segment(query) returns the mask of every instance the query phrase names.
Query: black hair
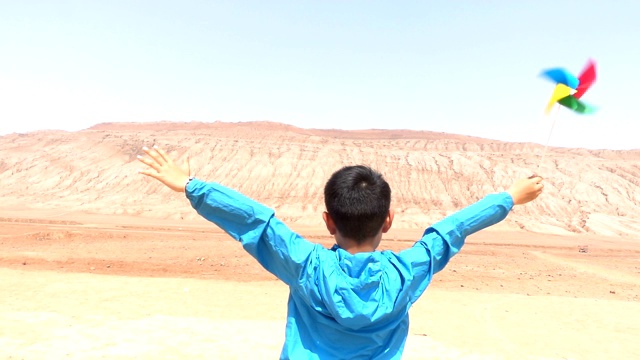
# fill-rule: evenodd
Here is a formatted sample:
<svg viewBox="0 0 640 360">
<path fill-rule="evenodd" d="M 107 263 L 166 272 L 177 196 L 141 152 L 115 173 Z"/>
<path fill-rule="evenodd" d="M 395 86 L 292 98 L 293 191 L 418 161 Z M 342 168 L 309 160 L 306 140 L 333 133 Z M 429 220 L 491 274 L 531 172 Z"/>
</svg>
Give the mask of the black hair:
<svg viewBox="0 0 640 360">
<path fill-rule="evenodd" d="M 357 165 L 344 167 L 334 173 L 326 183 L 324 191 L 326 209 L 340 234 L 346 238 L 359 242 L 374 236 L 380 231 L 389 212 L 391 199 L 391 188 L 380 173 L 366 166 Z"/>
</svg>

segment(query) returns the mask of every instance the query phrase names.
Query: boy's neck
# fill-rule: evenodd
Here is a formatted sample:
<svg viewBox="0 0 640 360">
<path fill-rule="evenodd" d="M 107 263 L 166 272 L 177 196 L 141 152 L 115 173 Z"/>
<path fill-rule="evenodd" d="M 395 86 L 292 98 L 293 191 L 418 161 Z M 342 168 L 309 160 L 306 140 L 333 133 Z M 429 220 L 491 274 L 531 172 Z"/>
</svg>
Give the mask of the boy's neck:
<svg viewBox="0 0 640 360">
<path fill-rule="evenodd" d="M 342 249 L 352 254 L 360 253 L 365 252 L 372 252 L 376 250 L 381 241 L 382 233 L 380 233 L 376 236 L 372 238 L 366 239 L 360 242 L 340 236 L 339 233 L 335 233 L 335 238 L 337 245 Z"/>
</svg>

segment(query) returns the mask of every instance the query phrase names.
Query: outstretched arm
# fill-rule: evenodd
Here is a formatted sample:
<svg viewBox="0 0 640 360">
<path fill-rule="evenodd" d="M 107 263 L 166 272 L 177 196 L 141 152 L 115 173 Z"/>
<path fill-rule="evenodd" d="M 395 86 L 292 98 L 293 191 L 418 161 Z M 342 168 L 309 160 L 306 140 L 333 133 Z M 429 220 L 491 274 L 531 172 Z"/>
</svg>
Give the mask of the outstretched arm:
<svg viewBox="0 0 640 360">
<path fill-rule="evenodd" d="M 515 203 L 509 193 L 503 192 L 486 196 L 481 200 L 451 215 L 427 228 L 422 238 L 413 246 L 423 248 L 429 253 L 431 271 L 433 275 L 443 269 L 451 258 L 460 251 L 466 238 L 470 235 L 498 223 L 506 218 Z"/>
<path fill-rule="evenodd" d="M 256 258 L 263 267 L 289 285 L 294 284 L 308 260 L 318 246 L 305 240 L 276 218 L 273 210 L 233 190 L 216 183 L 206 183 L 197 179 L 189 180 L 189 165 L 176 165 L 163 150 L 157 148 L 151 149 L 143 148 L 149 157 L 140 157 L 140 160 L 151 168 L 141 173 L 156 179 L 175 191 L 184 192 L 194 208 L 201 216 L 217 225 L 235 239 L 241 242 L 246 251 Z"/>
<path fill-rule="evenodd" d="M 400 256 L 411 268 L 418 281 L 413 285 L 417 287 L 414 292 L 416 298 L 421 295 L 435 273 L 443 269 L 451 258 L 460 251 L 467 236 L 498 223 L 507 217 L 513 206 L 527 203 L 538 197 L 542 191 L 541 177 L 533 177 L 522 179 L 513 184 L 508 191 L 489 195 L 476 203 L 461 210 L 436 223 L 427 229 L 421 239 L 411 248 L 401 252 Z"/>
</svg>

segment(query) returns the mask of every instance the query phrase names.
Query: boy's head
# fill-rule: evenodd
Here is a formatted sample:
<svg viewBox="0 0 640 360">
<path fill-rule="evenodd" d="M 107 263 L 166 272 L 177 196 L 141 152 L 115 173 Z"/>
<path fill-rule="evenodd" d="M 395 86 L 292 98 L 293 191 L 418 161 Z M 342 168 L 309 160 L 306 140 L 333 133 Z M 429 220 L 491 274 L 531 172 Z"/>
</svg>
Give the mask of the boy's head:
<svg viewBox="0 0 640 360">
<path fill-rule="evenodd" d="M 332 224 L 341 237 L 360 244 L 374 238 L 382 232 L 386 232 L 390 226 L 392 215 L 390 211 L 391 189 L 380 173 L 366 166 L 358 165 L 344 167 L 333 174 L 325 185 L 324 191 L 326 210 L 324 217 L 328 227 Z"/>
</svg>

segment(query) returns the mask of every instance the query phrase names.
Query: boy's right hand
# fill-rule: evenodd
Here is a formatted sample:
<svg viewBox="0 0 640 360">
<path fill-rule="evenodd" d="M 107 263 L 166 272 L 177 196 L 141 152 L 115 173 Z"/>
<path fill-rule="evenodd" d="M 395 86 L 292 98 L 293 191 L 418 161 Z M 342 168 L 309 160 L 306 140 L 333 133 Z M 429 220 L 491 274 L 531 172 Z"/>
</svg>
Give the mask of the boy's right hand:
<svg viewBox="0 0 640 360">
<path fill-rule="evenodd" d="M 535 199 L 542 193 L 544 185 L 542 183 L 542 177 L 536 175 L 516 181 L 507 191 L 513 198 L 514 205 L 519 205 L 527 203 Z"/>
</svg>

